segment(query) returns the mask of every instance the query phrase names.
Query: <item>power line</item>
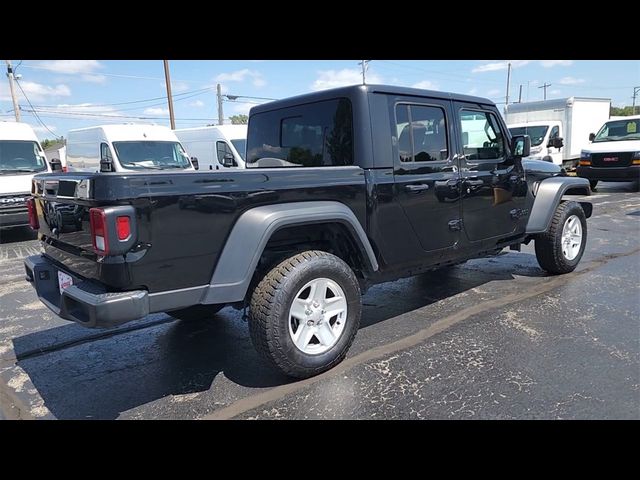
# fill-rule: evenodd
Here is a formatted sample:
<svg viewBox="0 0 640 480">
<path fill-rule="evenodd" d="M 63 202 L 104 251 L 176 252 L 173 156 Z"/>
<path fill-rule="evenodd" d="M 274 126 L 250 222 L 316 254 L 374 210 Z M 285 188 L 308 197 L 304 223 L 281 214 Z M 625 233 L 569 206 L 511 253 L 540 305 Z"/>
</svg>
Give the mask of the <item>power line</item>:
<svg viewBox="0 0 640 480">
<path fill-rule="evenodd" d="M 54 137 L 54 138 L 58 138 L 56 134 L 52 131 L 49 128 L 40 118 L 34 108 L 33 113 L 36 118 L 46 130 L 50 132 Z M 28 103 L 31 107 L 33 110 L 33 106 L 27 96 L 24 90 L 20 84 L 19 82 L 16 82 L 21 91 Z M 20 106 L 17 107 L 21 110 Z"/>
<path fill-rule="evenodd" d="M 92 107 L 113 106 L 125 105 L 137 103 L 142 103 L 150 101 L 161 100 L 166 100 L 166 94 L 165 96 L 157 97 L 146 99 L 130 101 L 114 103 L 96 104 L 91 104 Z M 212 90 L 216 87 L 207 87 L 202 89 L 189 91 L 184 92 L 173 95 L 175 101 L 175 97 L 181 97 L 186 95 L 195 94 L 200 94 L 210 90 Z M 57 108 L 57 105 L 42 105 L 38 107 L 51 108 Z"/>
<path fill-rule="evenodd" d="M 73 75 L 77 74 L 92 75 L 100 75 L 112 77 L 123 78 L 139 79 L 146 80 L 164 80 L 164 77 L 152 77 L 129 75 L 94 72 L 72 72 L 74 73 L 60 71 L 54 68 L 36 65 L 24 64 L 23 68 L 41 69 L 42 70 L 52 71 L 64 75 Z M 193 80 L 173 79 L 176 81 L 187 83 L 200 83 L 199 81 Z"/>
</svg>

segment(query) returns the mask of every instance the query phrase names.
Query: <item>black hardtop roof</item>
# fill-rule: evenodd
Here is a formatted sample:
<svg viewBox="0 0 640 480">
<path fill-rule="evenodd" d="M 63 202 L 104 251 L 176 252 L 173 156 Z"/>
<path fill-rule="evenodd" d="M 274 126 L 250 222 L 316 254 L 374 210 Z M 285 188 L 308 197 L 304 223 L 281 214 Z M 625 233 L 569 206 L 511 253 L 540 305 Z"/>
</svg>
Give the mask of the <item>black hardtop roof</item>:
<svg viewBox="0 0 640 480">
<path fill-rule="evenodd" d="M 304 94 L 266 103 L 256 106 L 251 109 L 251 114 L 274 110 L 300 104 L 309 103 L 341 97 L 351 97 L 375 92 L 418 97 L 426 97 L 469 102 L 479 104 L 483 104 L 494 105 L 494 102 L 485 98 L 447 92 L 428 90 L 406 87 L 387 85 L 353 85 Z"/>
</svg>

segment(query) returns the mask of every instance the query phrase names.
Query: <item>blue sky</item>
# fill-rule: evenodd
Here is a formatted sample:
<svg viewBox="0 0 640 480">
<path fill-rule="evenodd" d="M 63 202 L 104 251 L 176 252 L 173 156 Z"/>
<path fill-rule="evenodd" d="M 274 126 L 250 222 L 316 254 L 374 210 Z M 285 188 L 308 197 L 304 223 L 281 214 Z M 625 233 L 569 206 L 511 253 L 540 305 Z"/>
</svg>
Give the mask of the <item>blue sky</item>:
<svg viewBox="0 0 640 480">
<path fill-rule="evenodd" d="M 158 98 L 166 94 L 162 61 L 103 60 L 12 60 L 16 73 L 22 76 L 19 83 L 44 124 L 57 135 L 65 135 L 69 129 L 113 122 L 150 122 L 169 125 L 166 99 Z M 496 102 L 505 102 L 507 62 L 512 64 L 510 102 L 518 100 L 519 84 L 523 85 L 523 100 L 542 100 L 543 94 L 542 83 L 549 83 L 547 98 L 578 96 L 611 98 L 614 106 L 631 105 L 634 86 L 640 86 L 640 61 L 535 60 L 418 60 L 373 60 L 368 64 L 367 83 L 383 83 L 464 93 L 490 98 Z M 249 61 L 215 60 L 199 61 L 171 60 L 170 65 L 177 128 L 215 123 L 217 116 L 215 85 L 220 82 L 224 94 L 277 99 L 321 89 L 361 83 L 359 60 L 315 60 Z M 36 119 L 22 91 L 18 90 L 23 121 L 32 124 L 41 138 L 54 137 Z M 264 100 L 246 98 L 224 102 L 224 117 L 248 112 L 252 105 Z M 0 80 L 0 119 L 13 119 L 12 106 L 6 77 Z"/>
</svg>

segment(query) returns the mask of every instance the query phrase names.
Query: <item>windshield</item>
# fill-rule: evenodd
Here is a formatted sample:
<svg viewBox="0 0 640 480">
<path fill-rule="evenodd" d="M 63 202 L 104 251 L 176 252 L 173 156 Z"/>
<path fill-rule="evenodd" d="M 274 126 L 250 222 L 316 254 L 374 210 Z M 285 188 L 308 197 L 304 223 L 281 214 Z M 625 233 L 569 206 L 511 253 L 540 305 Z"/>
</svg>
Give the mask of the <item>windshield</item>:
<svg viewBox="0 0 640 480">
<path fill-rule="evenodd" d="M 118 158 L 122 166 L 126 168 L 139 169 L 167 169 L 178 168 L 182 169 L 190 167 L 190 163 L 187 155 L 184 151 L 179 143 L 167 141 L 124 141 L 113 143 Z"/>
<path fill-rule="evenodd" d="M 539 146 L 543 141 L 546 135 L 549 126 L 527 126 L 525 127 L 515 127 L 509 128 L 512 137 L 519 135 L 529 135 L 531 140 L 531 146 Z"/>
<path fill-rule="evenodd" d="M 627 120 L 619 120 L 607 122 L 605 123 L 596 136 L 593 142 L 594 143 L 610 141 L 617 141 L 636 140 L 640 139 L 640 119 L 631 119 Z"/>
<path fill-rule="evenodd" d="M 231 142 L 241 157 L 242 159 L 246 161 L 246 139 L 232 139 Z"/>
<path fill-rule="evenodd" d="M 40 172 L 46 170 L 46 163 L 43 154 L 39 148 L 37 143 L 32 141 L 24 141 L 2 140 L 0 143 L 0 173 L 4 174 L 13 173 L 21 173 Z"/>
</svg>

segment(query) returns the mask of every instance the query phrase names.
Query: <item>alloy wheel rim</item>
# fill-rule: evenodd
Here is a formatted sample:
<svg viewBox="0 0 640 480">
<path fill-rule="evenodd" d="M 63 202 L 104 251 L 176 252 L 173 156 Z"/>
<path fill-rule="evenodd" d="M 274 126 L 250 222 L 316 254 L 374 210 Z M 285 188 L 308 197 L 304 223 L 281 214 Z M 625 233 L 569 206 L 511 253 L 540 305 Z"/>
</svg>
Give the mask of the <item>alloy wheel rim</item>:
<svg viewBox="0 0 640 480">
<path fill-rule="evenodd" d="M 288 329 L 291 339 L 296 347 L 305 354 L 316 355 L 324 353 L 332 348 L 339 340 L 343 332 L 347 317 L 348 309 L 346 298 L 343 290 L 335 281 L 325 278 L 317 278 L 306 283 L 297 293 L 289 309 Z"/>
<path fill-rule="evenodd" d="M 571 215 L 565 222 L 562 233 L 561 246 L 562 244 L 562 253 L 565 258 L 570 261 L 576 258 L 580 250 L 582 243 L 582 226 L 579 218 L 575 215 Z"/>
</svg>

